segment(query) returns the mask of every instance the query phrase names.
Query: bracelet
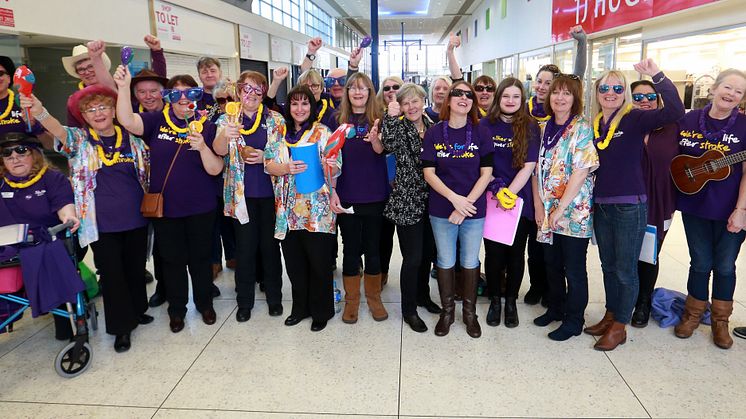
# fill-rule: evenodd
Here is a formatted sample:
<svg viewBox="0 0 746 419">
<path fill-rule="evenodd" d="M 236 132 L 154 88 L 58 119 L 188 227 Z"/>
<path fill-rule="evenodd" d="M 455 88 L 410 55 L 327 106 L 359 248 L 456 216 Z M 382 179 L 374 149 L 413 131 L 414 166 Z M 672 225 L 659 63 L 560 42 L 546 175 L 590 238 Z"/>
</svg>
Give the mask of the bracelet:
<svg viewBox="0 0 746 419">
<path fill-rule="evenodd" d="M 348 65 L 348 69 L 351 70 L 355 71 L 359 70 L 359 66 L 352 66 Z"/>
<path fill-rule="evenodd" d="M 652 80 L 652 83 L 655 85 L 659 84 L 660 83 L 666 78 L 665 74 L 662 74 L 662 76 L 658 81 Z M 652 77 L 650 78 L 652 79 Z"/>
<path fill-rule="evenodd" d="M 42 121 L 50 117 L 50 115 L 46 108 L 44 108 L 43 106 L 42 111 L 39 115 L 33 117 L 38 121 Z"/>
</svg>

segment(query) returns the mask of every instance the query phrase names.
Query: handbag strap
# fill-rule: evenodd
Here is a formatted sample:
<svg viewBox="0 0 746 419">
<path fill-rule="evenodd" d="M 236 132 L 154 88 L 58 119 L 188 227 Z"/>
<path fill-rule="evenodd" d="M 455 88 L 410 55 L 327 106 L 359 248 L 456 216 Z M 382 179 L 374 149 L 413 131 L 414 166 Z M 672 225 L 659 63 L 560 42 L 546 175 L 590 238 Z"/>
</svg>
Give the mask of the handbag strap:
<svg viewBox="0 0 746 419">
<path fill-rule="evenodd" d="M 160 192 L 161 194 L 164 192 L 166 185 L 167 182 L 176 159 L 183 145 L 184 144 L 179 144 L 179 146 L 172 160 L 166 175 Z"/>
</svg>

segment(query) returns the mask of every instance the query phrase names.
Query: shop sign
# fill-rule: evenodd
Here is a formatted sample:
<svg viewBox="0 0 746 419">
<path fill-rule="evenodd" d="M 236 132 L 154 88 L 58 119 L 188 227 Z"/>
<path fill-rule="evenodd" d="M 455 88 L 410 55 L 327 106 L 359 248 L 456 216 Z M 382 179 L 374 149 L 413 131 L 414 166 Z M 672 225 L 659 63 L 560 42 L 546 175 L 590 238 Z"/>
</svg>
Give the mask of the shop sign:
<svg viewBox="0 0 746 419">
<path fill-rule="evenodd" d="M 587 33 L 593 33 L 671 13 L 706 4 L 713 3 L 719 0 L 678 0 L 674 1 L 668 0 L 553 0 L 552 9 L 552 42 L 560 42 L 570 39 L 569 30 L 572 26 L 582 25 Z"/>
<path fill-rule="evenodd" d="M 244 31 L 240 31 L 240 57 L 248 59 L 252 58 L 252 34 Z"/>
<path fill-rule="evenodd" d="M 181 41 L 182 38 L 179 26 L 180 20 L 177 9 L 167 3 L 156 1 L 153 4 L 158 38 L 169 39 L 173 41 Z"/>
<path fill-rule="evenodd" d="M 14 13 L 12 9 L 4 8 L 0 8 L 0 26 L 15 27 L 14 17 Z"/>
</svg>

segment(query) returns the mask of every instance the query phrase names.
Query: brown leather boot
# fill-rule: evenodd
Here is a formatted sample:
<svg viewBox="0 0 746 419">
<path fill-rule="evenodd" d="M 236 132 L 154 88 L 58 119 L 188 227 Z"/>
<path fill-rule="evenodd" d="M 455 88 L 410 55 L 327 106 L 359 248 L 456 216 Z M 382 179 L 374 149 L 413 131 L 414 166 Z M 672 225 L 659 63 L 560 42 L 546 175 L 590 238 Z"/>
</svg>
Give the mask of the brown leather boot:
<svg viewBox="0 0 746 419">
<path fill-rule="evenodd" d="M 388 319 L 388 314 L 381 300 L 381 291 L 382 287 L 381 282 L 381 274 L 372 275 L 368 274 L 364 274 L 364 284 L 366 300 L 373 318 L 377 321 L 382 321 Z"/>
<path fill-rule="evenodd" d="M 388 273 L 381 273 L 381 283 L 382 287 L 386 285 L 388 281 Z"/>
<path fill-rule="evenodd" d="M 476 313 L 476 304 L 478 283 L 480 276 L 479 268 L 470 269 L 462 268 L 463 290 L 462 299 L 463 297 L 463 320 L 466 325 L 467 333 L 471 338 L 479 338 L 481 335 L 481 328 L 478 322 L 478 317 Z"/>
<path fill-rule="evenodd" d="M 733 301 L 716 300 L 713 297 L 711 307 L 711 329 L 714 343 L 719 347 L 723 349 L 728 349 L 732 346 L 733 342 L 729 332 L 729 318 L 733 310 Z"/>
<path fill-rule="evenodd" d="M 463 271 L 455 271 L 454 280 L 455 278 L 454 287 L 454 301 L 461 301 L 463 293 Z"/>
<path fill-rule="evenodd" d="M 706 308 L 707 302 L 695 298 L 688 294 L 685 304 L 685 308 L 680 321 L 675 327 L 674 331 L 676 336 L 680 338 L 688 338 L 693 334 L 694 330 L 698 327 L 703 314 Z"/>
<path fill-rule="evenodd" d="M 614 350 L 617 346 L 626 343 L 626 331 L 625 324 L 619 322 L 613 321 L 604 334 L 594 346 L 594 349 L 601 351 L 609 351 Z"/>
<path fill-rule="evenodd" d="M 614 317 L 613 313 L 607 310 L 603 318 L 596 324 L 585 328 L 584 331 L 587 334 L 594 336 L 603 336 L 614 321 Z"/>
<path fill-rule="evenodd" d="M 352 324 L 357 323 L 360 300 L 360 276 L 356 275 L 351 276 L 343 276 L 343 283 L 345 291 L 345 305 L 342 318 L 344 323 Z"/>
<path fill-rule="evenodd" d="M 434 330 L 435 335 L 440 336 L 448 335 L 450 327 L 454 322 L 454 313 L 455 305 L 454 298 L 455 276 L 455 272 L 454 268 L 447 269 L 437 268 L 437 277 L 439 292 L 441 300 L 442 309 L 439 320 Z"/>
</svg>

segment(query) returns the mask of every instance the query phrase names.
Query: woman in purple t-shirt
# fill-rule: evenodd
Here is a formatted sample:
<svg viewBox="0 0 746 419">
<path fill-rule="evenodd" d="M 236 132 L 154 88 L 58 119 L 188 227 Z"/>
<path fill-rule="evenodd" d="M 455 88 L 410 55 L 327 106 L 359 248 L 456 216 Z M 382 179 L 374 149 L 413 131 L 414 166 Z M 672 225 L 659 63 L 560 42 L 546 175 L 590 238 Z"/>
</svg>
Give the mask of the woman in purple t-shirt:
<svg viewBox="0 0 746 419">
<path fill-rule="evenodd" d="M 355 125 L 356 134 L 354 138 L 347 139 L 341 153 L 345 167 L 338 179 L 335 197 L 338 201 L 331 201 L 332 210 L 339 215 L 338 220 L 343 241 L 343 276 L 346 303 L 342 319 L 346 323 L 353 323 L 357 321 L 360 296 L 360 254 L 365 256 L 364 275 L 364 286 L 367 303 L 375 321 L 387 320 L 388 315 L 380 297 L 382 283 L 380 259 L 380 240 L 383 218 L 383 210 L 389 193 L 383 143 L 379 139 L 378 126 L 381 116 L 381 110 L 376 100 L 373 84 L 369 77 L 362 73 L 355 73 L 349 77 L 345 86 L 344 95 L 335 119 L 336 124 L 349 123 Z M 354 209 L 354 214 L 344 213 L 342 207 Z"/>
<path fill-rule="evenodd" d="M 651 131 L 677 120 L 684 115 L 684 106 L 673 83 L 660 71 L 653 59 L 646 59 L 633 66 L 640 74 L 651 77 L 659 92 L 666 97 L 666 106 L 660 109 L 645 111 L 633 108 L 625 75 L 619 71 L 607 71 L 594 84 L 593 116 L 594 142 L 598 152 L 600 165 L 596 173 L 596 184 L 594 190 L 594 229 L 601 261 L 606 299 L 606 313 L 600 322 L 585 329 L 585 333 L 603 337 L 595 344 L 594 349 L 605 351 L 612 350 L 626 341 L 626 324 L 630 323 L 639 288 L 637 265 L 647 224 L 647 199 L 642 162 L 645 136 Z"/>
<path fill-rule="evenodd" d="M 506 270 L 505 311 L 505 326 L 511 328 L 517 326 L 519 322 L 516 303 L 525 267 L 525 251 L 533 220 L 533 205 L 530 179 L 538 157 L 538 143 L 539 127 L 523 106 L 525 100 L 522 83 L 518 79 L 510 77 L 505 79 L 498 85 L 493 104 L 489 109 L 488 116 L 480 120 L 480 125 L 490 132 L 494 147 L 493 181 L 490 186 L 494 198 L 488 201 L 487 205 L 493 205 L 504 210 L 510 210 L 514 206 L 506 207 L 496 197 L 505 193 L 517 195 L 523 203 L 513 245 L 506 245 L 485 238 L 485 269 L 491 302 L 487 317 L 487 324 L 491 326 L 499 326 L 502 306 L 501 283 L 502 272 Z M 534 234 L 531 240 L 536 240 Z"/>
<path fill-rule="evenodd" d="M 242 114 L 234 116 L 223 114 L 217 122 L 219 129 L 214 145 L 216 153 L 224 156 L 226 168 L 224 173 L 225 183 L 223 190 L 224 213 L 233 217 L 236 234 L 236 249 L 237 263 L 235 276 L 238 308 L 236 315 L 237 322 L 249 321 L 254 303 L 258 269 L 258 261 L 261 257 L 262 275 L 260 281 L 265 285 L 269 315 L 274 316 L 282 315 L 282 268 L 279 242 L 273 237 L 275 216 L 274 194 L 270 177 L 264 170 L 264 150 L 270 137 L 282 137 L 285 131 L 285 122 L 281 115 L 264 107 L 262 99 L 267 87 L 267 80 L 260 72 L 244 71 L 239 77 L 237 85 L 241 103 Z"/>
<path fill-rule="evenodd" d="M 76 211 L 81 220 L 81 227 L 78 235 L 81 246 L 91 245 L 96 266 L 104 282 L 103 293 L 107 333 L 115 335 L 114 347 L 117 353 L 131 349 L 131 333 L 137 326 L 152 322 L 153 318 L 145 313 L 148 307 L 146 290 L 145 273 L 148 228 L 147 221 L 140 213 L 140 206 L 148 181 L 149 152 L 142 140 L 126 132 L 114 123 L 116 92 L 97 83 L 75 92 L 68 101 L 68 111 L 85 128 L 67 127 L 49 115 L 35 96 L 22 98 L 22 104 L 30 107 L 30 112 L 55 138 L 55 149 L 68 159 L 75 196 Z"/>
<path fill-rule="evenodd" d="M 648 208 L 647 223 L 657 227 L 657 263 L 653 264 L 638 260 L 639 291 L 637 301 L 631 322 L 633 327 L 645 327 L 649 321 L 651 305 L 651 297 L 658 276 L 660 261 L 659 254 L 665 237 L 672 220 L 676 202 L 676 193 L 670 174 L 670 161 L 679 153 L 678 140 L 678 127 L 676 123 L 672 123 L 652 131 L 646 135 L 643 162 Z M 648 80 L 641 80 L 631 83 L 633 104 L 637 109 L 646 110 L 654 110 L 663 106 L 662 96 L 658 94 L 654 84 Z"/>
<path fill-rule="evenodd" d="M 677 209 L 681 212 L 691 259 L 687 284 L 688 295 L 681 321 L 675 328 L 675 336 L 682 338 L 689 338 L 698 326 L 706 308 L 709 295 L 709 279 L 712 271 L 711 328 L 714 342 L 719 348 L 728 349 L 734 343 L 729 334 L 728 322 L 733 309 L 733 298 L 736 282 L 736 261 L 746 234 L 743 230 L 746 225 L 746 178 L 743 174 L 746 169 L 746 163 L 738 162 L 730 166 L 730 173 L 724 180 L 707 182 L 702 189 L 691 195 L 679 193 L 677 199 Z M 739 70 L 729 69 L 720 73 L 711 88 L 712 102 L 703 109 L 692 111 L 679 121 L 679 147 L 682 154 L 698 156 L 709 150 L 716 150 L 727 156 L 746 150 L 746 116 L 738 113 L 738 105 L 746 93 L 746 74 Z"/>
<path fill-rule="evenodd" d="M 479 278 L 479 254 L 486 210 L 485 190 L 491 179 L 494 149 L 490 133 L 479 124 L 476 95 L 470 84 L 461 80 L 453 84 L 449 93 L 449 98 L 443 105 L 441 122 L 431 127 L 425 134 L 421 158 L 424 169 L 424 178 L 431 188 L 429 199 L 429 213 L 437 250 L 438 282 L 443 310 L 434 332 L 439 336 L 446 336 L 454 319 L 456 244 L 460 243 L 460 258 L 463 282 L 463 318 L 470 336 L 476 338 L 482 336 L 476 313 L 477 286 Z"/>
<path fill-rule="evenodd" d="M 161 112 L 133 114 L 130 102 L 130 73 L 126 67 L 119 66 L 114 77 L 119 89 L 117 104 L 117 120 L 132 134 L 140 136 L 149 147 L 151 156 L 150 191 L 162 193 L 164 217 L 152 219 L 157 243 L 162 258 L 169 305 L 170 329 L 176 334 L 183 329 L 189 290 L 187 267 L 191 277 L 194 302 L 206 325 L 215 324 L 216 318 L 211 296 L 212 275 L 210 258 L 216 203 L 216 185 L 214 176 L 222 172 L 223 160 L 215 154 L 211 148 L 215 132 L 215 125 L 195 113 L 196 103 L 202 96 L 202 91 L 190 75 L 178 75 L 170 79 L 163 93 L 164 99 L 170 104 Z"/>
</svg>

